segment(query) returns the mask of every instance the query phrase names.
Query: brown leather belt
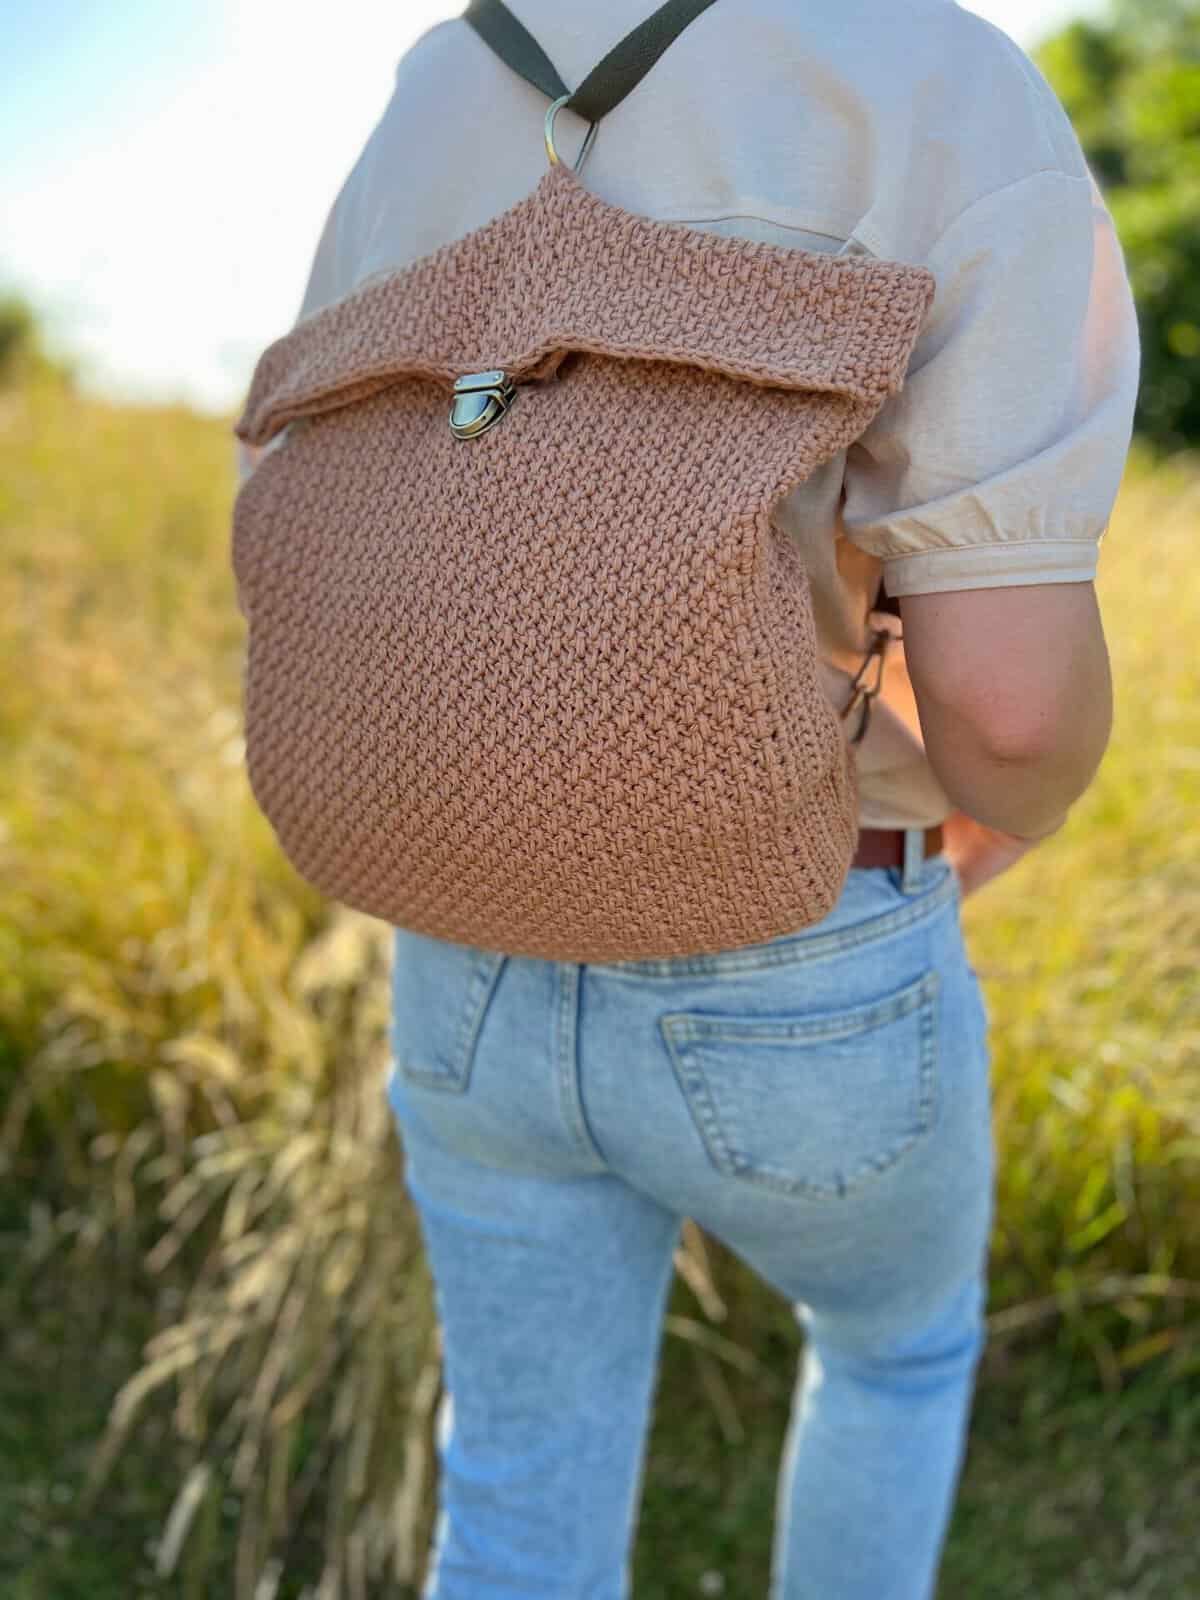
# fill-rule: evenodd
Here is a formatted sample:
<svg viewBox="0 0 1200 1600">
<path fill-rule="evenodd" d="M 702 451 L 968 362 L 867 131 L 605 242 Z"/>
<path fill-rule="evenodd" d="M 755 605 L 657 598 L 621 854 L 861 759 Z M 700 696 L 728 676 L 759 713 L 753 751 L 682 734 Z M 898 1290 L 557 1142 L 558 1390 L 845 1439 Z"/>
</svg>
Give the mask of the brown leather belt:
<svg viewBox="0 0 1200 1600">
<path fill-rule="evenodd" d="M 854 867 L 904 866 L 905 829 L 860 829 L 858 846 L 852 863 Z M 943 828 L 939 825 L 924 830 L 924 856 L 927 858 L 940 852 L 943 847 Z"/>
</svg>

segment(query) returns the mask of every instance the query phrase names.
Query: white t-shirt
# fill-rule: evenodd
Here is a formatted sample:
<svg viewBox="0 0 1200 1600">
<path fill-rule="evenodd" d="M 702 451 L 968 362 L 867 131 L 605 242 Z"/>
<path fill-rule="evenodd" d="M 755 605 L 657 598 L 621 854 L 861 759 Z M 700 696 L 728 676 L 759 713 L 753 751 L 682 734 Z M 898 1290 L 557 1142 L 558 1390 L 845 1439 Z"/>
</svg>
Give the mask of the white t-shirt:
<svg viewBox="0 0 1200 1600">
<path fill-rule="evenodd" d="M 864 254 L 928 267 L 938 288 L 904 384 L 859 440 L 777 505 L 775 519 L 800 545 L 808 566 L 823 655 L 853 673 L 871 637 L 867 618 L 883 572 L 889 595 L 1092 580 L 1126 462 L 1140 373 L 1140 344 L 1132 295 L 1115 227 L 1061 103 L 1030 58 L 999 29 L 949 0 L 717 0 L 678 37 L 638 86 L 600 125 L 580 177 L 601 198 L 652 218 L 813 251 Z M 512 72 L 457 15 L 427 31 L 399 61 L 392 98 L 333 205 L 313 262 L 301 317 L 348 293 L 370 275 L 405 264 L 470 231 L 528 195 L 545 169 L 545 96 Z M 953 809 L 925 759 L 900 643 L 889 652 L 883 693 L 858 756 L 862 826 L 931 826 Z M 655 0 L 511 0 L 510 5 L 572 88 L 654 6 Z M 554 130 L 562 157 L 573 163 L 587 124 L 564 110 Z"/>
</svg>

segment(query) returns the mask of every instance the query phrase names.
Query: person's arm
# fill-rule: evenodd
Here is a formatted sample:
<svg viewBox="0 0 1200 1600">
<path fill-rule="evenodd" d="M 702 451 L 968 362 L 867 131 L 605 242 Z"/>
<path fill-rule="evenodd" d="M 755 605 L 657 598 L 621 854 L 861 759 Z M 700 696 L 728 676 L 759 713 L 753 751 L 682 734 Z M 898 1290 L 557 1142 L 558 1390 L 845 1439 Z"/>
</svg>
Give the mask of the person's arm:
<svg viewBox="0 0 1200 1600">
<path fill-rule="evenodd" d="M 1058 830 L 1067 812 L 1093 781 L 1111 735 L 1113 703 L 1109 658 L 1093 583 L 1001 587 L 900 597 L 906 655 L 928 760 L 949 798 L 968 816 L 989 827 L 1032 841 Z"/>
<path fill-rule="evenodd" d="M 882 561 L 887 592 L 899 600 L 906 662 L 929 766 L 956 809 L 945 821 L 946 852 L 962 870 L 965 886 L 986 882 L 1059 829 L 1098 769 L 1112 730 L 1112 682 L 1094 585 L 1099 555 L 1122 479 L 1138 390 L 1140 349 L 1136 312 L 1115 227 L 1093 179 L 1046 171 L 987 196 L 959 216 L 927 257 L 939 289 L 904 385 L 847 455 L 844 520 L 847 537 Z"/>
</svg>

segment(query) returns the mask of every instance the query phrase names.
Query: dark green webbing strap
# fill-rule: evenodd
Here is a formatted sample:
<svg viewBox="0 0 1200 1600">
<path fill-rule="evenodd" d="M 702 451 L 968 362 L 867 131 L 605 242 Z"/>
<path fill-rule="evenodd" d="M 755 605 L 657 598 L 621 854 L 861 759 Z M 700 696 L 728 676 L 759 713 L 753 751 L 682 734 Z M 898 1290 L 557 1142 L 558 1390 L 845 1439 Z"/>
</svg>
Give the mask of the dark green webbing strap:
<svg viewBox="0 0 1200 1600">
<path fill-rule="evenodd" d="M 653 65 L 690 22 L 710 6 L 715 0 L 668 0 L 611 49 L 572 94 L 537 41 L 501 0 L 472 0 L 462 16 L 509 67 L 553 100 L 569 94 L 568 107 L 589 122 L 598 122 L 635 88 Z"/>
</svg>

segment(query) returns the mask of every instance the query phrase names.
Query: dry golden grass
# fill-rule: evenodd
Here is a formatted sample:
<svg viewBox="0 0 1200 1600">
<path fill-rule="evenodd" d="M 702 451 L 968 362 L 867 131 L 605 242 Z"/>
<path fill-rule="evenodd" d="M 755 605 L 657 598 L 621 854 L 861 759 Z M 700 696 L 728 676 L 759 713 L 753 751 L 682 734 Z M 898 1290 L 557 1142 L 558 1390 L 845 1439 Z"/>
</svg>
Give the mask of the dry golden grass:
<svg viewBox="0 0 1200 1600">
<path fill-rule="evenodd" d="M 324 1595 L 364 1596 L 377 1578 L 416 1582 L 429 1527 L 429 1420 L 438 1385 L 430 1295 L 383 1096 L 387 945 L 381 926 L 327 908 L 288 870 L 250 799 L 241 762 L 238 713 L 241 630 L 226 559 L 232 459 L 226 429 L 183 413 L 110 409 L 41 382 L 0 397 L 0 739 L 0 1156 L 21 1207 L 22 1272 L 92 1273 L 103 1296 L 114 1257 L 152 1294 L 155 1330 L 118 1396 L 91 1474 L 93 1494 L 137 1437 L 146 1405 L 169 1395 L 178 1491 L 156 1546 L 158 1571 L 203 1573 L 216 1548 L 216 1501 L 232 1488 L 240 1505 L 228 1592 L 237 1600 L 268 1600 L 284 1584 L 298 1539 L 319 1550 Z M 1110 1388 L 1153 1362 L 1177 1377 L 1195 1372 L 1200 1246 L 1200 846 L 1193 822 L 1199 797 L 1200 469 L 1185 463 L 1151 472 L 1135 458 L 1104 552 L 1100 587 L 1117 680 L 1117 731 L 1100 776 L 1062 834 L 966 905 L 968 933 L 993 1014 L 1001 1175 L 992 1305 L 996 1337 L 1046 1329 L 1086 1351 Z M 722 1298 L 694 1232 L 679 1265 L 698 1309 L 668 1329 L 700 1350 L 705 1389 L 727 1435 L 739 1426 L 721 1372 L 756 1369 L 750 1353 L 718 1335 Z"/>
</svg>

